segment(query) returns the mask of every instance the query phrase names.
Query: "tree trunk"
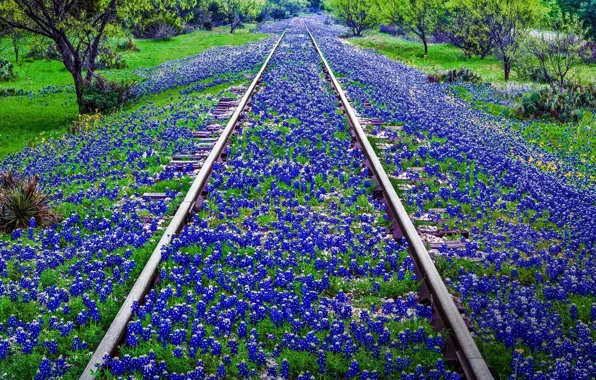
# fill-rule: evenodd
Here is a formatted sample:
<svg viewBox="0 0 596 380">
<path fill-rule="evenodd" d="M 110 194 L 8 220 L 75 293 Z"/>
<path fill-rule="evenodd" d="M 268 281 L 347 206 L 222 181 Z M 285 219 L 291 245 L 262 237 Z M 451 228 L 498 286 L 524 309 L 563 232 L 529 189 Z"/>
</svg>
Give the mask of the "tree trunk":
<svg viewBox="0 0 596 380">
<path fill-rule="evenodd" d="M 423 43 L 424 47 L 424 56 L 426 57 L 428 54 L 428 43 L 425 31 L 425 28 L 420 25 L 417 25 L 416 29 L 414 30 L 415 32 L 420 38 Z"/>
<path fill-rule="evenodd" d="M 86 112 L 83 102 L 83 90 L 85 85 L 85 81 L 82 74 L 83 66 L 80 58 L 67 42 L 67 39 L 62 36 L 55 36 L 54 40 L 62 57 L 63 63 L 73 78 L 79 111 L 80 114 Z"/>
<path fill-rule="evenodd" d="M 16 34 L 17 32 L 13 31 L 11 37 L 13 46 L 13 50 L 15 55 L 15 62 L 17 62 L 18 64 L 19 58 L 19 38 L 20 36 Z"/>
<path fill-rule="evenodd" d="M 228 17 L 230 24 L 230 34 L 233 34 L 235 30 L 238 25 L 238 23 L 235 16 L 234 15 L 230 15 L 229 19 Z"/>
<path fill-rule="evenodd" d="M 89 111 L 85 109 L 83 102 L 83 97 L 84 81 L 81 70 L 77 72 L 71 73 L 73 77 L 75 85 L 75 89 L 79 111 L 79 113 L 84 113 Z"/>
<path fill-rule="evenodd" d="M 507 81 L 509 80 L 511 68 L 509 57 L 505 56 L 503 57 L 504 69 L 504 80 Z"/>
</svg>

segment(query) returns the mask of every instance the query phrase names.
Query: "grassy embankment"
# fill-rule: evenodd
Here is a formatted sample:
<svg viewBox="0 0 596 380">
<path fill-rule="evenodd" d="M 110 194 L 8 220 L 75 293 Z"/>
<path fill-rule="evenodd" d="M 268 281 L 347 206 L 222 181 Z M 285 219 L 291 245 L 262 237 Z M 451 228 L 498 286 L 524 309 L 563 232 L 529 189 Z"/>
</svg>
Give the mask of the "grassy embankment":
<svg viewBox="0 0 596 380">
<path fill-rule="evenodd" d="M 36 94 L 31 98 L 27 96 L 4 97 L 0 98 L 0 156 L 20 150 L 30 142 L 44 137 L 41 133 L 46 134 L 65 130 L 65 126 L 77 117 L 77 108 L 74 94 L 71 90 L 50 94 Z M 217 29 L 211 32 L 197 31 L 164 41 L 144 40 L 135 41 L 140 51 L 125 51 L 119 52 L 129 66 L 125 69 L 104 71 L 102 74 L 115 80 L 134 77 L 133 71 L 140 67 L 152 67 L 164 62 L 197 54 L 212 47 L 228 45 L 240 45 L 267 37 L 266 35 L 250 33 L 244 29 L 231 36 L 225 29 Z M 35 60 L 26 60 L 20 65 L 16 65 L 8 39 L 0 39 L 0 56 L 4 56 L 15 65 L 15 70 L 19 72 L 18 80 L 10 82 L 0 82 L 0 87 L 13 88 L 36 92 L 48 86 L 64 86 L 72 84 L 72 78 L 60 61 Z M 22 48 L 26 54 L 27 47 Z"/>
<path fill-rule="evenodd" d="M 361 47 L 374 49 L 387 56 L 428 73 L 433 73 L 438 71 L 466 67 L 481 76 L 485 82 L 493 84 L 498 87 L 506 86 L 501 62 L 494 56 L 488 56 L 483 59 L 477 57 L 467 58 L 459 48 L 449 44 L 430 44 L 428 56 L 424 56 L 421 42 L 409 41 L 383 34 L 374 34 L 361 38 L 356 38 L 348 40 L 353 44 Z M 580 156 L 580 171 L 584 171 L 583 164 L 592 165 L 596 164 L 596 136 L 593 132 L 596 127 L 596 117 L 587 111 L 583 120 L 579 123 L 570 123 L 562 124 L 558 122 L 546 120 L 525 125 L 521 133 L 528 141 L 550 151 L 561 153 L 565 155 L 576 154 Z M 473 100 L 468 90 L 461 86 L 453 86 L 459 96 L 471 102 L 474 107 L 480 108 L 496 115 L 513 115 L 515 110 L 512 108 L 487 102 Z M 574 69 L 573 80 L 584 83 L 596 82 L 596 64 L 581 64 Z M 525 83 L 513 71 L 511 83 Z M 586 175 L 594 175 L 588 169 Z"/>
</svg>

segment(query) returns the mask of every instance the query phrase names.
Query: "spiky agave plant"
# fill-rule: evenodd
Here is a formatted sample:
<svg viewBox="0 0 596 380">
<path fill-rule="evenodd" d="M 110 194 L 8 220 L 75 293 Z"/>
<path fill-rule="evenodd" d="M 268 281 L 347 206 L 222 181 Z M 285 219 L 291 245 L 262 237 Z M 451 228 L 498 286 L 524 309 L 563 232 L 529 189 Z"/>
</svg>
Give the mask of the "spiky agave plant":
<svg viewBox="0 0 596 380">
<path fill-rule="evenodd" d="M 11 173 L 5 173 L 0 176 L 1 183 L 0 186 L 0 225 L 3 230 L 10 232 L 20 228 L 25 228 L 31 225 L 31 220 L 34 219 L 33 225 L 46 225 L 57 220 L 57 216 L 50 208 L 48 195 L 44 192 L 40 184 L 37 176 L 32 176 L 26 179 L 23 179 Z"/>
</svg>

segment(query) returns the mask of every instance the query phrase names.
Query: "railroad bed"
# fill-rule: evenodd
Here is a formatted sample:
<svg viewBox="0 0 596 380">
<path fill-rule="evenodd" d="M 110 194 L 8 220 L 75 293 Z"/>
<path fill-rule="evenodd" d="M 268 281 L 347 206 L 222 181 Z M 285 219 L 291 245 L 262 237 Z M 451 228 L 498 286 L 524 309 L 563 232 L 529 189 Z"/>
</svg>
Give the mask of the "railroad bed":
<svg viewBox="0 0 596 380">
<path fill-rule="evenodd" d="M 212 116 L 221 121 L 231 117 L 225 128 L 215 120 L 206 131 L 197 131 L 194 136 L 205 147 L 196 152 L 176 155 L 167 168 L 197 176 L 159 244 L 81 378 L 90 378 L 99 364 L 102 375 L 184 378 L 222 377 L 307 378 L 317 377 L 412 378 L 423 375 L 433 378 L 459 378 L 455 371 L 470 378 L 491 378 L 456 304 L 448 293 L 366 137 L 362 125 L 372 121 L 358 119 L 325 62 L 311 34 L 303 25 L 292 25 L 281 39 L 242 99 L 222 99 Z M 146 194 L 147 199 L 161 200 L 166 194 Z"/>
</svg>

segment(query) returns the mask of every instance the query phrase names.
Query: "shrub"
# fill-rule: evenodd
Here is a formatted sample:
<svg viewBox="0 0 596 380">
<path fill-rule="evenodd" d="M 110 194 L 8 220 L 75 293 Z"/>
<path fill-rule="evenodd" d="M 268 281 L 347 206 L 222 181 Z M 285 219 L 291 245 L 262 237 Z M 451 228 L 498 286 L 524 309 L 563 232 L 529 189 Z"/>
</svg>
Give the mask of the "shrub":
<svg viewBox="0 0 596 380">
<path fill-rule="evenodd" d="M 2 57 L 0 57 L 0 81 L 11 81 L 15 79 L 16 79 L 17 75 L 14 71 L 13 69 L 14 69 L 13 65 L 6 59 Z"/>
<path fill-rule="evenodd" d="M 161 40 L 167 40 L 181 33 L 183 29 L 176 19 L 162 16 L 157 16 L 146 21 L 142 24 L 137 26 L 133 32 L 136 37 L 141 38 Z"/>
<path fill-rule="evenodd" d="M 574 74 L 574 69 L 582 60 L 581 49 L 586 32 L 582 22 L 577 17 L 566 15 L 553 25 L 552 30 L 547 36 L 543 34 L 536 36 L 529 33 L 521 38 L 519 42 L 519 50 L 514 59 L 517 65 L 530 76 L 534 75 L 534 80 L 547 82 L 553 91 L 562 92 L 568 85 L 569 78 Z"/>
<path fill-rule="evenodd" d="M 465 67 L 461 67 L 459 71 L 454 69 L 450 70 L 442 71 L 435 74 L 428 75 L 427 78 L 430 83 L 438 83 L 445 82 L 449 83 L 460 82 L 465 82 L 478 83 L 482 82 L 482 78 L 478 74 L 474 73 L 471 69 Z"/>
<path fill-rule="evenodd" d="M 94 129 L 97 124 L 97 122 L 101 120 L 103 114 L 97 113 L 93 114 L 80 114 L 77 120 L 73 121 L 71 125 L 67 127 L 67 132 L 74 135 L 81 133 L 88 132 Z"/>
<path fill-rule="evenodd" d="M 132 38 L 127 38 L 126 40 L 122 42 L 117 46 L 119 50 L 126 51 L 137 51 L 141 50 L 137 47 L 135 40 Z"/>
<path fill-rule="evenodd" d="M 596 42 L 590 41 L 588 41 L 583 44 L 581 48 L 580 53 L 585 63 L 589 64 L 593 64 L 596 63 Z"/>
<path fill-rule="evenodd" d="M 187 24 L 185 24 L 182 29 L 181 33 L 184 34 L 189 34 L 197 30 L 196 29 L 194 26 Z"/>
<path fill-rule="evenodd" d="M 273 9 L 270 14 L 273 19 L 275 20 L 279 20 L 287 18 L 287 15 L 284 9 L 280 7 L 277 7 Z"/>
<path fill-rule="evenodd" d="M 396 36 L 398 33 L 398 31 L 394 24 L 386 24 L 388 25 L 383 24 L 381 25 L 380 26 L 379 31 L 382 33 L 389 34 L 393 36 Z"/>
<path fill-rule="evenodd" d="M 97 68 L 102 69 L 123 69 L 128 67 L 128 65 L 124 59 L 115 51 L 109 47 L 104 45 L 100 50 Z"/>
<path fill-rule="evenodd" d="M 0 97 L 21 96 L 31 96 L 34 94 L 30 91 L 24 90 L 25 89 L 6 88 L 2 87 L 4 88 L 0 88 Z"/>
<path fill-rule="evenodd" d="M 61 56 L 54 42 L 47 38 L 34 37 L 30 45 L 30 49 L 26 56 L 38 60 L 44 59 L 49 60 L 62 60 Z"/>
<path fill-rule="evenodd" d="M 58 218 L 56 213 L 50 208 L 49 197 L 43 190 L 36 175 L 25 179 L 8 172 L 0 175 L 0 228 L 5 231 L 10 232 L 20 228 L 33 227 L 37 225 L 46 225 L 55 222 Z"/>
<path fill-rule="evenodd" d="M 146 32 L 144 33 L 144 37 L 149 39 L 160 40 L 168 40 L 172 38 L 178 34 L 178 30 L 174 27 L 168 24 L 162 23 L 153 24 L 147 28 Z"/>
<path fill-rule="evenodd" d="M 204 30 L 211 31 L 213 28 L 213 22 L 210 20 L 208 20 L 203 22 L 202 26 Z"/>
<path fill-rule="evenodd" d="M 596 85 L 592 84 L 585 86 L 578 84 L 573 84 L 566 87 L 564 92 L 556 92 L 550 89 L 546 89 L 523 98 L 521 106 L 517 110 L 518 115 L 527 118 L 533 118 L 538 119 L 548 117 L 553 118 L 562 122 L 577 121 L 581 120 L 583 116 L 583 110 L 588 109 L 596 109 Z"/>
<path fill-rule="evenodd" d="M 83 90 L 82 102 L 79 106 L 80 112 L 85 114 L 92 113 L 109 113 L 115 110 L 133 98 L 132 91 L 132 83 L 119 82 L 108 81 L 98 76 L 94 81 L 86 86 Z"/>
</svg>

